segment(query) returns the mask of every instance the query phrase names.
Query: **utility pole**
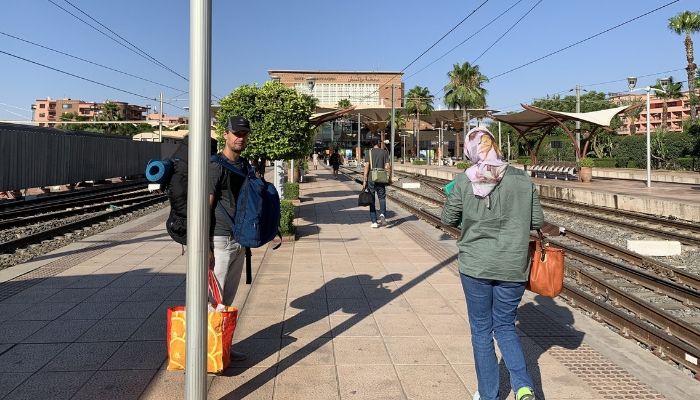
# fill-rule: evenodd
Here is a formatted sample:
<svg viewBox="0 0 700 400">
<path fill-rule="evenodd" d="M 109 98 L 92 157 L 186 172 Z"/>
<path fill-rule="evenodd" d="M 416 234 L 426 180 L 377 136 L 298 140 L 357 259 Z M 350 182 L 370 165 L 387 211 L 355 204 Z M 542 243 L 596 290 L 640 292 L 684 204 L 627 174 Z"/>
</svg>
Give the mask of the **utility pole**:
<svg viewBox="0 0 700 400">
<path fill-rule="evenodd" d="M 162 142 L 162 132 L 163 112 L 163 94 L 164 93 L 160 92 L 160 100 L 159 119 L 159 142 Z"/>
<path fill-rule="evenodd" d="M 576 122 L 576 161 L 579 162 L 580 142 L 581 139 L 580 136 L 581 123 L 578 119 Z M 578 83 L 575 88 L 576 94 L 576 113 L 580 113 L 580 94 L 581 88 Z"/>
<path fill-rule="evenodd" d="M 420 107 L 417 107 L 416 112 L 416 141 L 416 159 L 420 160 L 420 124 L 418 108 Z"/>
<path fill-rule="evenodd" d="M 502 153 L 502 147 L 501 130 L 501 121 L 499 121 L 498 124 L 498 140 L 499 150 L 500 148 Z"/>
<path fill-rule="evenodd" d="M 393 173 L 394 169 L 393 165 L 394 161 L 394 148 L 395 126 L 395 107 L 394 100 L 395 102 L 394 95 L 394 83 L 391 86 L 391 127 L 390 132 L 391 130 L 390 147 L 391 151 L 390 152 L 390 181 L 393 181 Z"/>
<path fill-rule="evenodd" d="M 361 162 L 361 136 L 360 138 L 361 132 L 361 125 L 360 127 L 361 119 L 361 115 L 362 114 L 358 113 L 358 123 L 357 132 L 358 138 L 357 159 L 357 170 L 361 172 L 360 160 Z"/>
</svg>

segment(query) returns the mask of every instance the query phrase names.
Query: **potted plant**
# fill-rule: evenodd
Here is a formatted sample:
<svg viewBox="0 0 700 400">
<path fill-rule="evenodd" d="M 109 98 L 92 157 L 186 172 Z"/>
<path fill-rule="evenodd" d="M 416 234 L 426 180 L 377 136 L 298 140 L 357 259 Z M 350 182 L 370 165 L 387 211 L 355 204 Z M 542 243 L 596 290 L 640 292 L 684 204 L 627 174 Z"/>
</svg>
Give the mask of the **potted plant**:
<svg viewBox="0 0 700 400">
<path fill-rule="evenodd" d="M 592 176 L 592 168 L 594 165 L 592 158 L 584 157 L 579 160 L 578 166 L 579 164 L 579 180 L 586 183 L 591 182 Z"/>
</svg>

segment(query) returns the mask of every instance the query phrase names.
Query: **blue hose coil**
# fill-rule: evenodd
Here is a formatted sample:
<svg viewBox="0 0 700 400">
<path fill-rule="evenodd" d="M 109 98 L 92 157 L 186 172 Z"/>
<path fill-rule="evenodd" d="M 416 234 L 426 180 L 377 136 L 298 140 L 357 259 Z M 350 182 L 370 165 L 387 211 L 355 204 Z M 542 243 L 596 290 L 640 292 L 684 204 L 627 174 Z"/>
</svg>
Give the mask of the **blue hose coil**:
<svg viewBox="0 0 700 400">
<path fill-rule="evenodd" d="M 151 160 L 147 163 L 146 168 L 146 179 L 150 182 L 161 184 L 167 183 L 172 175 L 173 165 L 171 161 L 166 159 L 167 160 Z"/>
</svg>

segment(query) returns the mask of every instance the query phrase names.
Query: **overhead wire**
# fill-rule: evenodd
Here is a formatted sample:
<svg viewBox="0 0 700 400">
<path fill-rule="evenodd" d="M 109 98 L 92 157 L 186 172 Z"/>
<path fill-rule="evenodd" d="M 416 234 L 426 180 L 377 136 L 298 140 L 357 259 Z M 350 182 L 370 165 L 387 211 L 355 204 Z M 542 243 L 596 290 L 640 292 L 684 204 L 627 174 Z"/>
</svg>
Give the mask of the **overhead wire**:
<svg viewBox="0 0 700 400">
<path fill-rule="evenodd" d="M 147 82 L 163 87 L 178 91 L 182 91 L 184 90 L 154 81 L 150 79 L 146 78 L 133 74 L 114 68 L 89 60 L 55 49 L 34 42 L 0 31 L 0 35 L 2 35 L 36 46 L 62 55 L 88 63 L 99 67 L 131 77 Z"/>
<path fill-rule="evenodd" d="M 156 98 L 150 97 L 144 95 L 120 88 L 72 73 L 32 60 L 23 57 L 1 50 L 0 49 L 0 53 L 22 60 L 26 62 L 46 68 L 79 79 L 92 83 L 105 87 L 128 94 L 145 99 L 149 100 L 158 101 Z M 163 101 L 164 103 L 179 109 L 186 111 L 186 109 L 171 103 Z"/>
<path fill-rule="evenodd" d="M 130 46 L 138 52 L 137 54 L 140 54 L 170 72 L 178 76 L 186 81 L 189 81 L 188 78 L 180 74 L 169 67 L 154 57 L 108 27 L 104 24 L 81 9 L 68 0 L 62 0 L 68 4 L 79 12 L 87 17 L 114 35 Z M 50 2 L 58 6 L 53 0 L 47 0 Z"/>
<path fill-rule="evenodd" d="M 492 48 L 507 34 L 519 23 L 537 7 L 543 0 L 539 0 L 522 16 L 514 23 L 498 38 L 487 48 L 477 57 L 471 62 L 474 64 L 485 54 Z"/>
<path fill-rule="evenodd" d="M 623 26 L 660 10 L 680 1 L 681 0 L 674 0 L 650 11 L 644 13 L 640 15 L 625 21 L 619 24 L 590 36 L 586 38 L 573 43 L 535 59 L 513 68 L 491 77 L 489 77 L 489 80 L 493 80 L 525 67 L 547 58 L 597 37 Z"/>
<path fill-rule="evenodd" d="M 524 0 L 518 0 L 508 8 L 492 19 L 486 24 L 465 39 L 461 42 L 419 70 L 406 77 L 406 79 L 409 79 L 431 66 L 464 44 L 497 20 L 504 15 L 518 4 Z"/>
</svg>

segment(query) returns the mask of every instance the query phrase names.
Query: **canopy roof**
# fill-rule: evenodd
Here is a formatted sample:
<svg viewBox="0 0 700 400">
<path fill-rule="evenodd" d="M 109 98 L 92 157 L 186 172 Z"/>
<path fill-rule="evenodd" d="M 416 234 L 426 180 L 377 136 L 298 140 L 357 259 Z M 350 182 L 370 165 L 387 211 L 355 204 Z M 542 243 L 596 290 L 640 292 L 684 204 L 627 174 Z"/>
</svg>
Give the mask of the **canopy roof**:
<svg viewBox="0 0 700 400">
<path fill-rule="evenodd" d="M 603 110 L 581 113 L 572 113 L 549 110 L 529 105 L 522 104 L 524 110 L 518 113 L 501 115 L 493 115 L 492 118 L 498 121 L 504 122 L 512 126 L 521 134 L 525 134 L 533 130 L 550 127 L 568 121 L 578 121 L 590 123 L 602 127 L 609 127 L 613 117 L 625 111 L 630 108 L 636 107 L 636 105 L 619 107 Z"/>
<path fill-rule="evenodd" d="M 312 115 L 311 120 L 312 124 L 316 125 L 345 116 L 351 117 L 359 114 L 363 123 L 374 125 L 387 125 L 391 117 L 391 108 L 366 106 L 359 105 L 340 109 L 333 109 L 317 107 L 316 113 Z M 421 121 L 429 124 L 434 127 L 438 127 L 442 123 L 460 126 L 464 123 L 462 110 L 435 110 L 428 114 L 422 114 L 419 116 Z M 491 113 L 496 110 L 484 109 L 466 109 L 470 118 L 478 118 L 491 117 Z M 402 111 L 402 108 L 395 108 L 396 112 Z M 412 118 L 409 114 L 408 119 Z"/>
</svg>

